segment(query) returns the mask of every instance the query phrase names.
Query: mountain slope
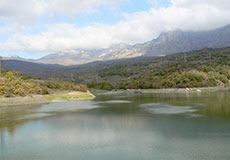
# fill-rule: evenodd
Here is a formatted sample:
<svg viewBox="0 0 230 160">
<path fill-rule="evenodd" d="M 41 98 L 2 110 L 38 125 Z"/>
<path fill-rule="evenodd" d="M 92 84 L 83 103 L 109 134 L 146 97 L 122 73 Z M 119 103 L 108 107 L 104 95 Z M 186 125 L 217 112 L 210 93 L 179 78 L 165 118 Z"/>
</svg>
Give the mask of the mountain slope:
<svg viewBox="0 0 230 160">
<path fill-rule="evenodd" d="M 193 31 L 182 31 L 178 30 L 169 32 L 162 33 L 158 38 L 148 42 L 132 46 L 124 44 L 120 44 L 109 47 L 111 48 L 101 49 L 94 49 L 89 50 L 83 49 L 74 49 L 62 51 L 52 54 L 46 56 L 40 59 L 36 60 L 27 60 L 30 62 L 49 64 L 72 65 L 83 64 L 92 62 L 97 61 L 102 61 L 119 59 L 139 57 L 140 56 L 158 56 L 165 55 L 182 52 L 186 52 L 206 48 L 219 48 L 230 47 L 230 25 L 213 30 L 209 31 L 201 31 L 197 32 Z M 12 56 L 14 57 L 9 57 L 4 59 L 22 60 L 24 61 L 26 60 L 19 57 Z"/>
<path fill-rule="evenodd" d="M 195 50 L 206 48 L 218 48 L 229 47 L 230 45 L 230 25 L 214 30 L 210 31 L 202 31 L 198 32 L 190 31 L 177 31 L 165 33 L 163 33 L 156 39 L 142 45 L 143 49 L 144 49 L 145 55 L 150 56 L 152 56 L 162 54 L 169 54 L 181 52 L 185 52 Z M 145 45 L 145 47 L 143 47 L 143 45 Z"/>
<path fill-rule="evenodd" d="M 128 59 L 115 60 L 94 62 L 87 64 L 72 66 L 67 66 L 38 64 L 21 61 L 3 61 L 3 67 L 14 68 L 16 71 L 23 70 L 23 73 L 27 73 L 30 75 L 37 75 L 43 78 L 58 78 L 84 84 L 88 84 L 89 88 L 108 89 L 116 89 L 157 88 L 170 88 L 199 87 L 222 86 L 230 86 L 230 48 L 222 48 L 220 49 L 205 49 L 169 55 L 162 57 L 140 57 Z"/>
<path fill-rule="evenodd" d="M 53 73 L 57 72 L 63 68 L 64 66 L 59 65 L 43 64 L 18 60 L 3 60 L 2 63 L 2 68 L 4 68 L 10 70 L 14 70 L 18 72 L 19 72 L 33 76 L 40 77 L 49 77 L 50 74 L 55 74 Z"/>
<path fill-rule="evenodd" d="M 48 64 L 52 64 L 71 65 L 82 64 L 89 63 L 95 61 L 99 61 L 116 59 L 129 58 L 135 57 L 143 55 L 144 54 L 140 54 L 136 53 L 133 51 L 131 46 L 124 44 L 118 44 L 120 45 L 115 45 L 109 48 L 103 49 L 85 50 L 77 49 L 67 50 L 52 54 L 46 56 L 34 62 L 36 62 Z"/>
<path fill-rule="evenodd" d="M 178 30 L 170 32 L 162 33 L 158 38 L 148 42 L 131 46 L 123 44 L 115 45 L 110 48 L 105 49 L 87 50 L 80 50 L 76 49 L 64 51 L 46 56 L 36 61 L 41 63 L 60 64 L 65 65 L 82 64 L 87 63 L 95 61 L 101 61 L 117 59 L 130 58 L 141 56 L 155 56 L 173 54 L 171 53 L 185 52 L 207 48 L 217 48 L 230 47 L 230 25 L 213 30 L 209 31 L 201 31 L 197 32 L 193 31 L 182 31 Z"/>
<path fill-rule="evenodd" d="M 185 88 L 202 87 L 225 86 L 230 86 L 230 48 L 222 48 L 220 49 L 204 49 L 195 51 L 187 52 L 184 59 L 184 53 L 173 54 L 163 57 L 150 57 L 143 59 L 140 61 L 125 63 L 104 68 L 97 71 L 85 74 L 83 73 L 76 73 L 76 81 L 83 79 L 88 81 L 88 87 L 92 88 L 101 89 L 144 89 L 167 88 Z"/>
</svg>

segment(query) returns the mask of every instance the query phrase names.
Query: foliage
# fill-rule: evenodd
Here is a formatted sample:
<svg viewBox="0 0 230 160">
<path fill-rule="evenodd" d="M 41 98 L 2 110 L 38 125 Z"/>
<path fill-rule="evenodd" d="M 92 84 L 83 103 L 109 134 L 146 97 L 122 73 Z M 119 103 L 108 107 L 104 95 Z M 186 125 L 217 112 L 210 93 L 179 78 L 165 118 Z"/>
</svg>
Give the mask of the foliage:
<svg viewBox="0 0 230 160">
<path fill-rule="evenodd" d="M 137 62 L 123 65 L 116 65 L 112 67 L 100 70 L 98 73 L 99 77 L 103 77 L 87 83 L 89 88 L 104 89 L 142 89 L 175 88 L 185 88 L 202 87 L 225 86 L 230 86 L 230 48 L 224 48 L 222 49 L 206 49 L 187 53 L 187 59 L 185 62 L 183 57 L 184 53 L 175 54 L 160 58 L 154 58 L 149 60 L 145 60 L 141 62 Z M 114 78 L 115 73 L 120 77 Z M 120 74 L 124 72 L 130 74 Z"/>
<path fill-rule="evenodd" d="M 47 68 L 43 66 L 36 64 L 36 67 L 26 67 L 28 64 L 23 67 L 14 67 L 22 69 L 26 68 L 27 73 L 35 76 L 35 74 L 42 78 L 49 79 L 40 81 L 32 77 L 28 77 L 24 75 L 17 75 L 26 82 L 29 81 L 38 84 L 43 87 L 42 91 L 45 95 L 51 89 L 87 90 L 86 84 L 88 88 L 97 89 L 109 90 L 118 89 L 143 89 L 166 88 L 206 87 L 219 86 L 230 86 L 230 48 L 225 48 L 213 49 L 208 48 L 200 50 L 184 53 L 180 53 L 164 56 L 166 57 L 139 57 L 130 59 L 126 59 L 96 62 L 74 66 L 58 66 Z M 12 86 L 13 84 L 9 83 L 5 86 Z M 8 79 L 12 78 L 9 73 Z M 16 83 L 15 79 L 11 80 Z M 183 56 L 186 55 L 186 60 Z"/>
<path fill-rule="evenodd" d="M 115 88 L 110 82 L 97 82 L 93 81 L 89 83 L 86 85 L 90 88 L 98 89 L 107 90 L 111 90 Z"/>
<path fill-rule="evenodd" d="M 68 82 L 60 80 L 55 79 L 45 80 L 38 80 L 34 78 L 24 74 L 19 73 L 19 72 L 3 70 L 2 74 L 0 77 L 0 95 L 7 97 L 18 96 L 24 96 L 37 94 L 44 95 L 49 94 L 51 89 L 70 90 L 83 91 L 87 91 L 87 87 L 84 85 L 79 85 L 75 84 L 72 82 Z"/>
</svg>

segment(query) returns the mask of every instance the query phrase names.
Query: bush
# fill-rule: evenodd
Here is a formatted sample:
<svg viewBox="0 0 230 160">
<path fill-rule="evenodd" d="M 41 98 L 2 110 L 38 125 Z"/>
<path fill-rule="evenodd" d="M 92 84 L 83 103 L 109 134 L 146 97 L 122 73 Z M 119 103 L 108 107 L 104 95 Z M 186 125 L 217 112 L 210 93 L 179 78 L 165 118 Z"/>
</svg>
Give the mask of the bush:
<svg viewBox="0 0 230 160">
<path fill-rule="evenodd" d="M 0 95 L 2 95 L 6 97 L 19 96 L 23 96 L 36 94 L 40 94 L 44 95 L 49 94 L 49 89 L 64 89 L 82 91 L 86 91 L 88 90 L 86 86 L 82 85 L 75 84 L 71 82 L 66 82 L 59 80 L 51 80 L 43 81 L 32 79 L 28 79 L 29 77 L 17 72 L 11 71 L 10 71 L 3 74 L 0 80 Z"/>
</svg>

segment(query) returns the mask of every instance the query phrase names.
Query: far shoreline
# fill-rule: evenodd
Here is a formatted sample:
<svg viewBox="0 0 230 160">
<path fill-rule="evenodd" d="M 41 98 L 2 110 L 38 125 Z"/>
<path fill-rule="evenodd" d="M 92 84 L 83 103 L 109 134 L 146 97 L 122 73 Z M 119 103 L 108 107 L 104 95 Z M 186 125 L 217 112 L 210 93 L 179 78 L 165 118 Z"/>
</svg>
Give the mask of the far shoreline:
<svg viewBox="0 0 230 160">
<path fill-rule="evenodd" d="M 181 94 L 186 93 L 199 93 L 223 91 L 230 91 L 230 87 L 224 87 L 220 86 L 222 87 L 208 87 L 190 88 L 174 88 L 156 89 L 135 89 L 119 90 L 109 90 L 111 91 L 105 90 L 91 90 L 92 93 L 96 95 L 105 95 L 122 94 L 126 94 L 124 93 L 130 94 L 128 93 L 137 94 L 148 94 L 155 93 L 157 94 L 162 93 L 166 94 L 175 93 Z"/>
</svg>

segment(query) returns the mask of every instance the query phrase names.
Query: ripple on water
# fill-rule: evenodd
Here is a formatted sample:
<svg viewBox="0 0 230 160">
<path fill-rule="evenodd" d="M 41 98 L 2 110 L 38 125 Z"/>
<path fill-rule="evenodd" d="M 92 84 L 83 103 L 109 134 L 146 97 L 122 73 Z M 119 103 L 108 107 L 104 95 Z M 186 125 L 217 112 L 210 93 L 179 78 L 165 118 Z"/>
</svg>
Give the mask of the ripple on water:
<svg viewBox="0 0 230 160">
<path fill-rule="evenodd" d="M 164 103 L 148 103 L 146 104 L 139 105 L 144 108 L 145 108 L 148 112 L 158 114 L 175 114 L 192 113 L 198 111 L 191 106 L 176 106 Z"/>
</svg>

